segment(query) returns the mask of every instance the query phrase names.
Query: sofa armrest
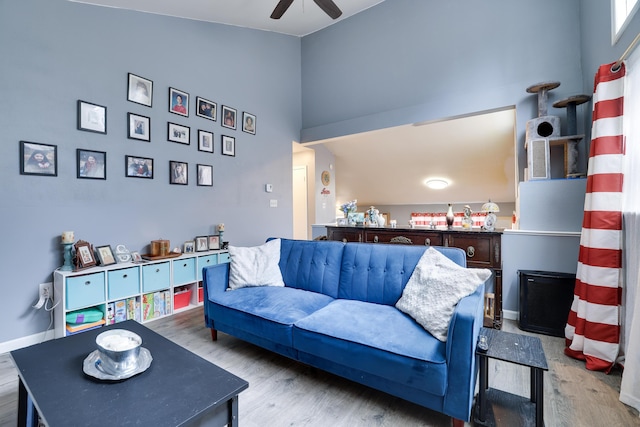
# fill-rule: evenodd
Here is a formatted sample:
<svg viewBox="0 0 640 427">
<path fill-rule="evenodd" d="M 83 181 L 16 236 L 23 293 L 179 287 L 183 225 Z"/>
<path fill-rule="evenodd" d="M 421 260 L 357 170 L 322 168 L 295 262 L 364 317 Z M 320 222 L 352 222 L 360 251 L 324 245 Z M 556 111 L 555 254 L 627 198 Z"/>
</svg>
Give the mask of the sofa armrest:
<svg viewBox="0 0 640 427">
<path fill-rule="evenodd" d="M 476 346 L 480 329 L 483 325 L 484 305 L 484 293 L 485 285 L 483 284 L 472 294 L 460 300 L 455 310 L 449 327 L 446 352 L 448 371 L 448 382 L 444 405 L 444 412 L 462 420 L 469 421 L 477 377 L 477 358 L 475 354 Z"/>
<path fill-rule="evenodd" d="M 229 277 L 229 263 L 223 263 L 209 266 L 203 268 L 203 284 L 205 299 L 206 300 L 217 293 L 225 292 L 228 287 Z"/>
</svg>

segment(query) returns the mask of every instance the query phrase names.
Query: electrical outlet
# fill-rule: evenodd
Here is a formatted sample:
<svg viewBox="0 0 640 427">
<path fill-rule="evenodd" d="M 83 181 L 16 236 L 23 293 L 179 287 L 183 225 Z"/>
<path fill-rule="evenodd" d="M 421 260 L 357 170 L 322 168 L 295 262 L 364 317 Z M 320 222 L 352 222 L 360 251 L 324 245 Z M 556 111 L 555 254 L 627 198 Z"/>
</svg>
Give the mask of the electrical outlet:
<svg viewBox="0 0 640 427">
<path fill-rule="evenodd" d="M 53 299 L 53 290 L 51 281 L 46 283 L 41 283 L 39 286 L 39 295 L 41 299 L 46 299 L 48 298 Z"/>
</svg>

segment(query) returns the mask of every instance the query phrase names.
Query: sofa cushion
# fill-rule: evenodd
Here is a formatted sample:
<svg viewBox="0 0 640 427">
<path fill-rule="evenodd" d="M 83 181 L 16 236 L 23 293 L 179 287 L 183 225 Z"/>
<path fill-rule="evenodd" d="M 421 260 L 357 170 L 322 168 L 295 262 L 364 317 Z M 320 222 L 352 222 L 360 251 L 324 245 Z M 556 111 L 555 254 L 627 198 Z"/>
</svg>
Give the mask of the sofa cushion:
<svg viewBox="0 0 640 427">
<path fill-rule="evenodd" d="M 287 287 L 248 287 L 235 290 L 231 292 L 217 293 L 208 297 L 212 304 L 211 313 L 215 321 L 233 326 L 282 345 L 293 346 L 291 335 L 292 324 L 314 312 L 330 303 L 334 299 L 326 295 Z"/>
<path fill-rule="evenodd" d="M 491 271 L 487 269 L 470 269 L 462 267 L 449 259 L 433 248 L 429 248 L 420 259 L 395 307 L 408 314 L 440 341 L 445 342 L 447 338 L 448 328 L 456 306 L 460 299 L 471 294 L 491 276 Z"/>
<path fill-rule="evenodd" d="M 445 361 L 445 344 L 435 339 L 412 319 L 392 306 L 343 299 L 334 301 L 325 307 L 295 323 L 293 332 L 295 349 L 354 369 L 360 370 L 425 391 L 442 396 L 446 390 L 447 378 L 447 369 Z"/>
<path fill-rule="evenodd" d="M 229 289 L 234 290 L 249 286 L 284 286 L 284 284 L 279 266 L 281 243 L 280 239 L 274 239 L 260 246 L 254 247 L 239 247 L 229 246 L 230 263 L 229 282 Z"/>
</svg>

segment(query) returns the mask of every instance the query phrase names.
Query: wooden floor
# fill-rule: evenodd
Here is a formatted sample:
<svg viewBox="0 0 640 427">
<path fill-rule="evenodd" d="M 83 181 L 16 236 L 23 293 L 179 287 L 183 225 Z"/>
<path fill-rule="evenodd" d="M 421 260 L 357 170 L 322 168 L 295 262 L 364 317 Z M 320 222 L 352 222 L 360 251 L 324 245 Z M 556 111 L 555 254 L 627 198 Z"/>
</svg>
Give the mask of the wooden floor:
<svg viewBox="0 0 640 427">
<path fill-rule="evenodd" d="M 217 342 L 211 342 L 209 330 L 204 327 L 202 307 L 145 324 L 150 328 L 202 357 L 247 380 L 251 386 L 239 396 L 240 425 L 244 427 L 315 426 L 321 427 L 424 426 L 450 426 L 450 419 L 438 413 L 290 360 L 221 333 Z M 600 426 L 605 427 L 640 426 L 639 413 L 623 404 L 618 399 L 622 372 L 615 370 L 609 375 L 585 370 L 584 363 L 568 358 L 563 353 L 564 339 L 540 335 L 550 369 L 545 373 L 544 386 L 545 423 L 547 427 L 560 426 Z M 0 426 L 15 426 L 17 417 L 17 375 L 9 354 L 0 354 Z M 529 388 L 529 374 L 528 369 L 490 360 L 490 387 L 528 396 Z M 504 330 L 526 334 L 512 321 L 505 321 Z"/>
</svg>

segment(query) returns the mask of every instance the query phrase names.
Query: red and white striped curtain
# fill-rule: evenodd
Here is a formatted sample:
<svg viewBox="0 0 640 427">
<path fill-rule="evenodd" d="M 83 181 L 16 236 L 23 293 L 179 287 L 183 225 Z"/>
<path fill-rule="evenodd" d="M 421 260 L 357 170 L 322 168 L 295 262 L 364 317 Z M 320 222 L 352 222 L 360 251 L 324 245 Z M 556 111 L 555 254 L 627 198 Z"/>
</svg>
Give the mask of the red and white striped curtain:
<svg viewBox="0 0 640 427">
<path fill-rule="evenodd" d="M 574 298 L 565 331 L 567 343 L 566 354 L 577 359 L 586 360 L 586 369 L 608 371 L 615 365 L 620 349 L 620 309 L 623 281 L 622 258 L 623 159 L 625 150 L 622 119 L 624 98 L 625 68 L 623 63 L 617 71 L 612 71 L 612 64 L 600 66 L 595 78 L 593 102 L 593 118 L 583 222 L 575 287 Z"/>
</svg>

